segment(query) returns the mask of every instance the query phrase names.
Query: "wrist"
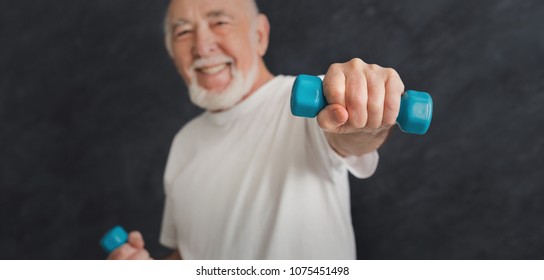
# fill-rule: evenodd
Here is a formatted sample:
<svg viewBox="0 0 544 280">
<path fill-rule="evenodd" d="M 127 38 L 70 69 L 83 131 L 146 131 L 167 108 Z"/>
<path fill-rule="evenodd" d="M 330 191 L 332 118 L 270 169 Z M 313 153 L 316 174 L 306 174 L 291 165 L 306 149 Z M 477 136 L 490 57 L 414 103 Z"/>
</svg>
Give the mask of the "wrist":
<svg viewBox="0 0 544 280">
<path fill-rule="evenodd" d="M 330 133 L 326 132 L 325 134 L 331 148 L 342 157 L 353 156 L 360 156 L 377 150 L 386 140 L 389 134 L 391 127 L 384 127 L 377 129 L 367 129 L 352 133 L 338 134 L 340 133 Z"/>
</svg>

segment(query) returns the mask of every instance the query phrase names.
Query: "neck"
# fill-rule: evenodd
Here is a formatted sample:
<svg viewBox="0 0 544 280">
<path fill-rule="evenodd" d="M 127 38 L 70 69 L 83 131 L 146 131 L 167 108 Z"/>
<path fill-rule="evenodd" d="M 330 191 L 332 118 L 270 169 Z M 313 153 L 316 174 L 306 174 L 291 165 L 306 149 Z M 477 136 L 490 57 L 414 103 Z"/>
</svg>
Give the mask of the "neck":
<svg viewBox="0 0 544 280">
<path fill-rule="evenodd" d="M 258 75 L 255 81 L 255 82 L 249 91 L 248 94 L 245 95 L 240 102 L 244 100 L 250 96 L 255 92 L 262 86 L 272 79 L 273 79 L 273 75 L 267 68 L 262 59 L 259 60 L 258 71 Z"/>
</svg>

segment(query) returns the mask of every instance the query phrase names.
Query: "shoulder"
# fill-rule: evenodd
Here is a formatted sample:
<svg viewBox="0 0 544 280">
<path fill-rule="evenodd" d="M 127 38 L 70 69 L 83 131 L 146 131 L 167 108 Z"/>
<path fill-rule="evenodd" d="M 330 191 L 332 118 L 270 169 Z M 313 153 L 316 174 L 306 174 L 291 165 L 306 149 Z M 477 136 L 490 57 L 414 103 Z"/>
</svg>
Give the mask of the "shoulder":
<svg viewBox="0 0 544 280">
<path fill-rule="evenodd" d="M 297 77 L 286 75 L 278 75 L 261 87 L 262 90 L 269 91 L 287 90 L 288 89 L 290 91 L 294 82 L 296 78 Z"/>
<path fill-rule="evenodd" d="M 284 75 L 277 75 L 269 84 L 265 85 L 265 91 L 268 92 L 266 96 L 272 96 L 269 101 L 275 102 L 282 105 L 288 104 L 290 99 L 292 87 L 296 77 L 292 76 Z"/>
<path fill-rule="evenodd" d="M 195 134 L 200 121 L 201 123 L 203 114 L 201 114 L 184 125 L 178 131 L 175 135 L 170 146 L 170 148 L 166 165 L 164 175 L 165 190 L 168 194 L 169 189 L 178 173 L 185 164 L 187 159 L 191 158 L 196 138 L 199 137 Z"/>
<path fill-rule="evenodd" d="M 204 118 L 205 113 L 202 113 L 196 117 L 192 119 L 181 127 L 177 132 L 174 137 L 172 143 L 172 148 L 179 146 L 185 145 L 193 139 L 198 131 L 201 131 L 203 124 L 205 123 Z"/>
<path fill-rule="evenodd" d="M 279 75 L 274 78 L 271 89 L 277 90 L 280 89 L 287 89 L 290 91 L 294 82 L 296 78 L 295 76 L 283 75 Z"/>
</svg>

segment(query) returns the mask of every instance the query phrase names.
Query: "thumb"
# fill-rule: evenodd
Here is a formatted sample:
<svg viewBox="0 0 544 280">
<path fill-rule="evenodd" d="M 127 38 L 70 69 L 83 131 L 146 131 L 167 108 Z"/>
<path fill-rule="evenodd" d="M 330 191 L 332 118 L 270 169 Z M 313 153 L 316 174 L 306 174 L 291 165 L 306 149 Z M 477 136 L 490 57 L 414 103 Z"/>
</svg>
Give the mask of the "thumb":
<svg viewBox="0 0 544 280">
<path fill-rule="evenodd" d="M 128 238 L 128 243 L 134 247 L 138 249 L 143 249 L 145 244 L 144 241 L 142 234 L 138 231 L 131 231 Z"/>
<path fill-rule="evenodd" d="M 344 125 L 348 119 L 348 113 L 346 109 L 342 106 L 338 104 L 330 104 L 325 107 L 317 116 L 317 121 L 320 127 L 324 130 L 330 132 L 334 132 L 338 131 L 338 127 Z"/>
</svg>

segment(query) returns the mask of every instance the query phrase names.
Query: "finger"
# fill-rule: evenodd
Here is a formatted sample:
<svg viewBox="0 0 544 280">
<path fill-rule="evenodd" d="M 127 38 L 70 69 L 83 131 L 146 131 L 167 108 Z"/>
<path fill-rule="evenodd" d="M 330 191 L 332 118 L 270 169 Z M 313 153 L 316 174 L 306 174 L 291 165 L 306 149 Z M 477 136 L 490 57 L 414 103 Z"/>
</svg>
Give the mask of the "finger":
<svg viewBox="0 0 544 280">
<path fill-rule="evenodd" d="M 143 237 L 141 233 L 137 231 L 131 231 L 128 238 L 128 243 L 132 245 L 134 247 L 140 249 L 144 248 L 145 244 Z"/>
<path fill-rule="evenodd" d="M 127 259 L 131 260 L 147 260 L 151 259 L 148 251 L 144 249 L 140 249 L 142 250 L 139 250 L 133 254 Z"/>
<path fill-rule="evenodd" d="M 324 94 L 328 104 L 338 104 L 345 107 L 345 90 L 346 78 L 343 72 L 341 64 L 332 64 L 329 68 L 323 80 L 323 94 Z"/>
<path fill-rule="evenodd" d="M 387 80 L 385 84 L 385 91 L 386 89 L 384 105 L 383 122 L 383 126 L 392 126 L 396 124 L 396 120 L 398 116 L 400 109 L 401 97 L 405 90 L 404 85 L 400 77 L 396 71 L 392 69 L 386 70 L 389 72 Z"/>
<path fill-rule="evenodd" d="M 367 80 L 368 100 L 367 108 L 368 116 L 366 127 L 373 129 L 380 128 L 382 125 L 384 109 L 385 91 L 385 75 L 380 75 L 374 71 Z"/>
<path fill-rule="evenodd" d="M 345 124 L 348 119 L 348 113 L 344 107 L 338 104 L 333 104 L 325 107 L 317 116 L 317 121 L 319 125 L 324 131 L 331 132 L 339 132 L 339 127 Z"/>
<path fill-rule="evenodd" d="M 361 70 L 353 69 L 348 76 L 346 82 L 346 93 L 345 91 L 346 99 L 346 107 L 349 116 L 348 123 L 357 128 L 365 127 L 368 119 L 367 104 L 368 100 L 367 81 Z"/>
<path fill-rule="evenodd" d="M 124 260 L 128 259 L 131 255 L 137 252 L 138 250 L 129 244 L 124 244 L 118 248 L 113 251 L 108 257 L 109 260 Z"/>
</svg>

